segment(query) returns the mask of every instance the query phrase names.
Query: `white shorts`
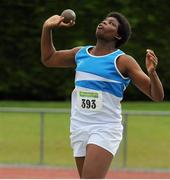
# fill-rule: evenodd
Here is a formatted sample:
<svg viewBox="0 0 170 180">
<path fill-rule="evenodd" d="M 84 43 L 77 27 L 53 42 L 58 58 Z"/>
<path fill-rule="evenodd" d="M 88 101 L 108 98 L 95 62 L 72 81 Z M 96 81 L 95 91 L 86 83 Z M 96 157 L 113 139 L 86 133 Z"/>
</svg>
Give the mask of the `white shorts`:
<svg viewBox="0 0 170 180">
<path fill-rule="evenodd" d="M 87 127 L 79 129 L 71 133 L 70 137 L 71 141 L 71 146 L 73 149 L 74 158 L 75 157 L 85 157 L 86 155 L 86 146 L 89 144 L 94 144 L 99 146 L 103 148 L 108 151 L 115 156 L 116 153 L 119 147 L 120 143 L 122 139 L 123 126 L 120 123 L 119 126 L 112 128 L 103 128 L 102 126 L 94 127 Z"/>
</svg>

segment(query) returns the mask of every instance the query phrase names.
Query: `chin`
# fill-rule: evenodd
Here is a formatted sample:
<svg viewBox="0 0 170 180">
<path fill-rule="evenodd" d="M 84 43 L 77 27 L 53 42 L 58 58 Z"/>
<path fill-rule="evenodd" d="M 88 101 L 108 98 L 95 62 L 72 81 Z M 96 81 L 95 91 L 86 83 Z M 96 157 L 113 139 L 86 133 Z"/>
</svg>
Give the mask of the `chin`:
<svg viewBox="0 0 170 180">
<path fill-rule="evenodd" d="M 99 39 L 105 39 L 105 37 L 104 33 L 100 31 L 96 31 L 96 38 Z"/>
</svg>

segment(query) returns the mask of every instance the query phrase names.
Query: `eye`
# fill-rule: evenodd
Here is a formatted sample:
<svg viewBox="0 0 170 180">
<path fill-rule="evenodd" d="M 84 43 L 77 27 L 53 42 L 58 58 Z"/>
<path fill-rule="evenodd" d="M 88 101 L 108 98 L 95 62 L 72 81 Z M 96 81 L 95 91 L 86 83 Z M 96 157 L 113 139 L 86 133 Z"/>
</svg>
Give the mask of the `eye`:
<svg viewBox="0 0 170 180">
<path fill-rule="evenodd" d="M 113 25 L 111 26 L 116 26 L 114 22 L 113 21 L 109 21 L 109 24 Z"/>
</svg>

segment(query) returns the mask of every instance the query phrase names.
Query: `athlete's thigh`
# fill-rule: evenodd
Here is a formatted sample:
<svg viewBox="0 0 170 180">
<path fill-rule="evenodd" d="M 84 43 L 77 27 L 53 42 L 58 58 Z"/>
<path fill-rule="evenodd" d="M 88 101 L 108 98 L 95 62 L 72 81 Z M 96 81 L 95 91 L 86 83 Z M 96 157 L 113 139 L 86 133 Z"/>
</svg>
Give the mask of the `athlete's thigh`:
<svg viewBox="0 0 170 180">
<path fill-rule="evenodd" d="M 84 161 L 85 157 L 75 157 L 76 164 L 80 178 L 82 175 L 82 168 L 83 170 Z"/>
<path fill-rule="evenodd" d="M 110 166 L 111 162 L 113 158 L 113 155 L 108 151 L 94 144 L 88 144 L 87 147 L 86 157 L 85 157 L 83 169 L 82 174 L 82 178 L 86 178 L 91 179 L 96 178 L 94 179 L 104 178 Z"/>
</svg>

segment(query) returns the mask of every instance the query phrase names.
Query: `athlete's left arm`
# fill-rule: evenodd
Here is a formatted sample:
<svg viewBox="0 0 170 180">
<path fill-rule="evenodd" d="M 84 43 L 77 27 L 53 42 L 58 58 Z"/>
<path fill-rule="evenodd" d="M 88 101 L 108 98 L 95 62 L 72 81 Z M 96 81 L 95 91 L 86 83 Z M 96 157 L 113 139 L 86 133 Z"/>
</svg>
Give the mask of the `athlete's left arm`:
<svg viewBox="0 0 170 180">
<path fill-rule="evenodd" d="M 130 56 L 125 55 L 124 58 L 126 58 L 126 61 L 124 61 L 126 65 L 126 73 L 128 76 L 139 90 L 141 91 L 149 97 L 154 101 L 162 101 L 164 97 L 164 92 L 162 84 L 157 74 L 156 69 L 158 62 L 158 60 L 155 54 L 152 50 L 147 50 L 146 53 L 146 60 L 145 58 L 146 67 L 148 74 L 148 75 L 143 72 L 143 71 L 136 61 Z"/>
</svg>

